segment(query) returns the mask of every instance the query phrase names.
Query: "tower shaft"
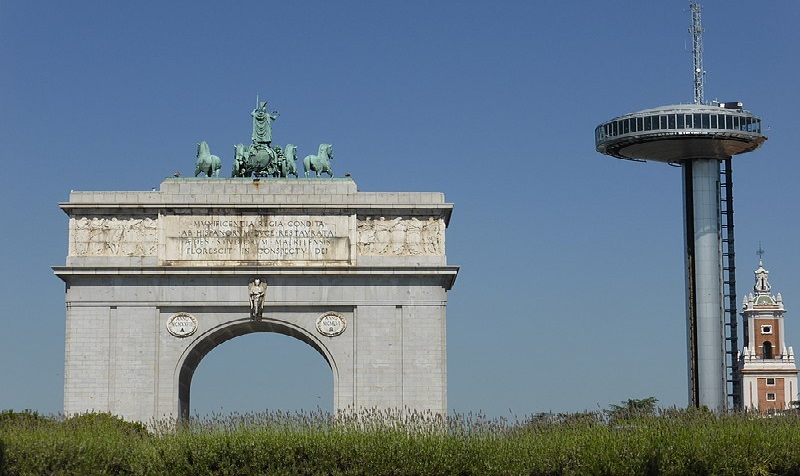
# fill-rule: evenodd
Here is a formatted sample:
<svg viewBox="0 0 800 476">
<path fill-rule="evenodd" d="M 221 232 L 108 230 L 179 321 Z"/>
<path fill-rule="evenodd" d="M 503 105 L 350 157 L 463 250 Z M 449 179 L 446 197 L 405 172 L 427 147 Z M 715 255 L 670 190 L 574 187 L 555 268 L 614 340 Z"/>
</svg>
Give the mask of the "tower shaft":
<svg viewBox="0 0 800 476">
<path fill-rule="evenodd" d="M 720 410 L 726 407 L 727 396 L 725 374 L 723 311 L 722 255 L 720 209 L 720 167 L 718 158 L 688 160 L 683 164 L 684 222 L 686 242 L 687 330 L 689 382 L 689 400 L 693 406 L 705 406 L 714 410 Z"/>
</svg>

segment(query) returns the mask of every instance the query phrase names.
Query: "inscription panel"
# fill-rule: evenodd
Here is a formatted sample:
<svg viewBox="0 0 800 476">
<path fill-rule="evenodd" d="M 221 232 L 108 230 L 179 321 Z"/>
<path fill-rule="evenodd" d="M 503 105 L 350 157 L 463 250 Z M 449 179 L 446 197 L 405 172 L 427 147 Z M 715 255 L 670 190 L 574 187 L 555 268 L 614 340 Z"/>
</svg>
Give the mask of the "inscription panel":
<svg viewBox="0 0 800 476">
<path fill-rule="evenodd" d="M 315 264 L 346 264 L 351 261 L 350 216 L 272 215 L 207 215 L 201 216 L 171 215 L 162 217 L 163 225 L 162 234 L 164 246 L 160 255 L 161 261 L 174 262 L 183 265 L 202 265 L 209 262 L 219 265 L 235 266 L 242 262 L 256 262 L 260 264 L 284 266 Z"/>
</svg>

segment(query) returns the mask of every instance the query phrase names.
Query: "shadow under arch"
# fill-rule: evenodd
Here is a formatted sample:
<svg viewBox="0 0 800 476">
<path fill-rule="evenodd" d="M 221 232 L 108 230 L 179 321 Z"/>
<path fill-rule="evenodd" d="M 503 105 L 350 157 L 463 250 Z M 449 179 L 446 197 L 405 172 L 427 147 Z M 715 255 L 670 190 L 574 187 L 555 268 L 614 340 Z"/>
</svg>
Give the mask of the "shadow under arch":
<svg viewBox="0 0 800 476">
<path fill-rule="evenodd" d="M 333 384 L 335 390 L 338 380 L 338 372 L 335 360 L 324 344 L 314 335 L 304 328 L 292 323 L 266 317 L 259 321 L 255 321 L 248 318 L 230 321 L 215 327 L 197 336 L 195 340 L 188 346 L 179 359 L 176 369 L 178 381 L 178 391 L 179 415 L 182 420 L 188 420 L 190 415 L 190 391 L 192 378 L 199 364 L 206 355 L 217 346 L 236 337 L 258 332 L 268 332 L 280 334 L 295 338 L 305 343 L 317 351 L 325 360 L 331 369 L 333 376 Z"/>
</svg>

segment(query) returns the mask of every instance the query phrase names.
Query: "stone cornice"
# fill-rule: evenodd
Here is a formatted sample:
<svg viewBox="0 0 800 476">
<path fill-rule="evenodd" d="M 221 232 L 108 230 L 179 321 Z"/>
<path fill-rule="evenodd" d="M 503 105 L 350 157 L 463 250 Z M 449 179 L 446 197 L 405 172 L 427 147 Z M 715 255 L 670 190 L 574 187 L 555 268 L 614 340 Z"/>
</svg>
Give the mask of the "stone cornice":
<svg viewBox="0 0 800 476">
<path fill-rule="evenodd" d="M 257 273 L 266 277 L 275 276 L 291 276 L 304 277 L 324 275 L 329 276 L 352 277 L 375 276 L 373 277 L 426 276 L 439 277 L 442 281 L 442 286 L 449 291 L 455 282 L 459 270 L 459 266 L 401 267 L 359 267 L 355 266 L 341 267 L 326 266 L 322 267 L 282 267 L 260 266 L 242 266 L 234 268 L 226 267 L 183 267 L 173 266 L 137 267 L 95 267 L 73 266 L 53 266 L 54 274 L 68 284 L 73 277 L 102 276 L 146 276 L 150 277 L 183 275 L 190 276 L 229 276 L 233 275 L 250 276 Z"/>
</svg>

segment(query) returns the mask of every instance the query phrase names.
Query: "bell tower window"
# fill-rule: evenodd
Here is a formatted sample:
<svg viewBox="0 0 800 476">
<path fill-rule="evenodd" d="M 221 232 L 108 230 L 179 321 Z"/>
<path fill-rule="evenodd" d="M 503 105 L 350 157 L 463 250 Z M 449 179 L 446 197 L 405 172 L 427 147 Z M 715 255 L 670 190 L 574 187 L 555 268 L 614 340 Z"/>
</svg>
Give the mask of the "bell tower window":
<svg viewBox="0 0 800 476">
<path fill-rule="evenodd" d="M 762 346 L 762 358 L 765 359 L 773 359 L 773 348 L 772 344 L 768 341 L 765 341 Z"/>
</svg>

